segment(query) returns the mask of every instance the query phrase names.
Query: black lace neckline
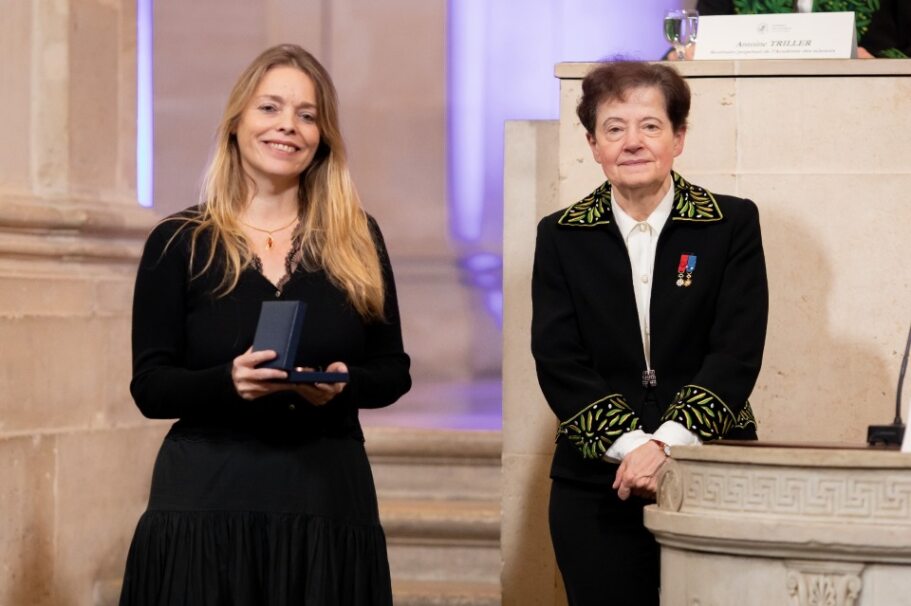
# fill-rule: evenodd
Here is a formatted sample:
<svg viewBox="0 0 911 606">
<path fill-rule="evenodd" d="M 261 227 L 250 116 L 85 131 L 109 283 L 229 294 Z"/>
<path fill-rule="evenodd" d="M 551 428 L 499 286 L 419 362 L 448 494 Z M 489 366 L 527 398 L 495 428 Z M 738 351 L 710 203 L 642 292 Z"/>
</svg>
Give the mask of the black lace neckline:
<svg viewBox="0 0 911 606">
<path fill-rule="evenodd" d="M 275 286 L 276 290 L 280 293 L 288 283 L 292 275 L 302 266 L 302 234 L 297 233 L 292 240 L 290 248 L 285 258 L 285 273 Z M 255 270 L 267 280 L 271 281 L 265 276 L 261 259 L 257 254 L 252 253 L 252 265 Z"/>
</svg>

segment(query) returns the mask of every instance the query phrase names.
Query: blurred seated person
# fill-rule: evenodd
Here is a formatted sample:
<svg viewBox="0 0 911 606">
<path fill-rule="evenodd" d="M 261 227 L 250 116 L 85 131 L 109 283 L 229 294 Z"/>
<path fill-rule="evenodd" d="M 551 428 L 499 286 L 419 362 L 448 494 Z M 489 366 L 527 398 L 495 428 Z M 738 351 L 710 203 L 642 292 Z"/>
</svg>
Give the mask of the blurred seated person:
<svg viewBox="0 0 911 606">
<path fill-rule="evenodd" d="M 851 11 L 855 12 L 858 46 L 858 58 L 911 58 L 911 0 L 797 0 L 793 3 L 786 0 L 699 0 L 696 7 L 700 16 L 797 12 L 828 12 Z M 665 59 L 676 59 L 674 52 L 668 52 Z M 692 58 L 690 50 L 687 58 Z"/>
</svg>

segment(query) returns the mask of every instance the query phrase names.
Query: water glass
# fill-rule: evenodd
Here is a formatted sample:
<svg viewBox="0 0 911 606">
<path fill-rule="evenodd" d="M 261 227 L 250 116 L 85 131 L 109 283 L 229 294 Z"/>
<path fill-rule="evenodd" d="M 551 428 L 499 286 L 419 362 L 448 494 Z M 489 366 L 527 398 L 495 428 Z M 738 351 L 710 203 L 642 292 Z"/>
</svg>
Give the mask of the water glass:
<svg viewBox="0 0 911 606">
<path fill-rule="evenodd" d="M 678 60 L 684 60 L 686 56 L 686 49 L 696 42 L 698 29 L 698 11 L 694 10 L 678 9 L 667 11 L 664 20 L 664 35 L 666 40 L 673 45 Z"/>
</svg>

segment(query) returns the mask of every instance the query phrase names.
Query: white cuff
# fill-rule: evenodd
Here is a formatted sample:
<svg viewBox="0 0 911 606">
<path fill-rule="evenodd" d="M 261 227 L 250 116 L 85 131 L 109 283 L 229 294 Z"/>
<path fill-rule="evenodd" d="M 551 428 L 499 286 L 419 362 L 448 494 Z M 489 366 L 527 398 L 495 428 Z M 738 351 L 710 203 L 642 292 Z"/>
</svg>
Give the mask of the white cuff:
<svg viewBox="0 0 911 606">
<path fill-rule="evenodd" d="M 638 429 L 626 433 L 617 438 L 609 448 L 603 458 L 609 461 L 614 462 L 622 461 L 625 456 L 635 449 L 651 440 L 653 436 Z"/>
<path fill-rule="evenodd" d="M 695 433 L 689 430 L 683 425 L 675 421 L 665 421 L 652 436 L 654 439 L 671 446 L 702 445 L 702 440 Z"/>
</svg>

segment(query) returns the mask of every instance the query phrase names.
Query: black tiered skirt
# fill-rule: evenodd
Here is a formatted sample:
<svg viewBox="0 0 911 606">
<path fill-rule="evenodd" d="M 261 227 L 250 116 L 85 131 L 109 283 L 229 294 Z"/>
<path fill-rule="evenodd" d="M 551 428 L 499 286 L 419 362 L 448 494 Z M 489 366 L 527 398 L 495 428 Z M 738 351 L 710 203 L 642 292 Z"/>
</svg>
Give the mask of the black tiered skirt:
<svg viewBox="0 0 911 606">
<path fill-rule="evenodd" d="M 148 509 L 140 519 L 129 551 L 120 606 L 300 606 L 391 606 L 391 588 L 384 533 L 380 525 L 373 479 L 362 442 L 354 438 L 314 437 L 294 444 L 270 443 L 238 432 L 185 430 L 175 427 L 165 439 L 156 461 Z"/>
</svg>

